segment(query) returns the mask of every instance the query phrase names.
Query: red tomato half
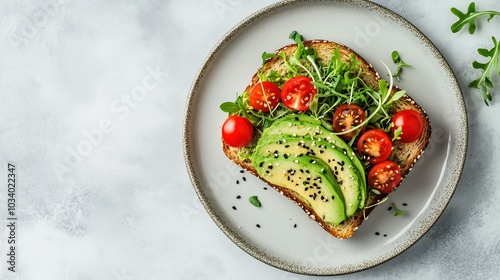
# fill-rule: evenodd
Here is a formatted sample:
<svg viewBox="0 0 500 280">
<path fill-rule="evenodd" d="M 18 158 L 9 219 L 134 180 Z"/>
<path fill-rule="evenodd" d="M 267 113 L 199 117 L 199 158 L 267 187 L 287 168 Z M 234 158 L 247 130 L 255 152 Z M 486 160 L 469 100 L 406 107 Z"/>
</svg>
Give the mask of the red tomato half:
<svg viewBox="0 0 500 280">
<path fill-rule="evenodd" d="M 333 121 L 333 127 L 335 132 L 343 132 L 348 130 L 362 123 L 366 119 L 366 115 L 364 111 L 360 106 L 353 104 L 344 104 L 337 108 L 334 114 Z M 348 141 L 352 139 L 356 134 L 356 130 L 345 134 L 338 135 L 342 138 Z"/>
<path fill-rule="evenodd" d="M 358 152 L 363 158 L 365 160 L 372 164 L 378 163 L 387 159 L 391 153 L 392 149 L 392 143 L 390 138 L 383 130 L 379 129 L 372 129 L 363 133 L 359 139 L 357 145 Z"/>
<path fill-rule="evenodd" d="M 395 124 L 392 128 L 393 133 L 399 127 L 401 127 L 402 133 L 398 136 L 400 136 L 400 141 L 404 143 L 409 143 L 419 139 L 423 132 L 424 124 L 423 117 L 416 111 L 409 109 L 399 111 L 392 116 L 392 122 Z"/>
<path fill-rule="evenodd" d="M 281 98 L 286 107 L 292 110 L 305 111 L 309 109 L 309 106 L 313 100 L 316 93 L 316 89 L 311 83 L 312 80 L 308 77 L 304 76 L 297 76 L 290 79 L 283 85 L 281 93 Z"/>
<path fill-rule="evenodd" d="M 222 136 L 224 141 L 229 145 L 233 147 L 243 147 L 250 143 L 252 139 L 253 135 L 253 126 L 249 120 L 243 117 L 235 115 L 226 119 L 222 127 Z"/>
<path fill-rule="evenodd" d="M 368 184 L 371 189 L 377 190 L 382 194 L 387 194 L 393 191 L 399 184 L 401 180 L 401 172 L 399 166 L 395 163 L 391 161 L 387 160 L 375 165 L 370 171 L 368 175 Z"/>
<path fill-rule="evenodd" d="M 280 100 L 281 91 L 278 86 L 273 83 L 268 81 L 264 81 L 254 85 L 249 95 L 249 102 L 253 109 L 257 110 L 261 110 L 263 112 L 268 112 L 273 109 L 279 104 Z"/>
</svg>

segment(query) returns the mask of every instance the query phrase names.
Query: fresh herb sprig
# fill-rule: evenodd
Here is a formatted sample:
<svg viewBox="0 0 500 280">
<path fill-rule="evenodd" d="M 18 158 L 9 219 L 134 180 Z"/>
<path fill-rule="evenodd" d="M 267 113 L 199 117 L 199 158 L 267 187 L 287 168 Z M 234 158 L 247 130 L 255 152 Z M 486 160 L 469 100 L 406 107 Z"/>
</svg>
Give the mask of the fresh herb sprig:
<svg viewBox="0 0 500 280">
<path fill-rule="evenodd" d="M 459 32 L 464 26 L 469 25 L 468 30 L 469 33 L 473 35 L 476 30 L 476 21 L 479 17 L 487 15 L 488 16 L 487 20 L 488 22 L 495 16 L 500 16 L 500 11 L 477 11 L 475 7 L 475 3 L 471 2 L 469 5 L 466 13 L 462 12 L 455 7 L 451 8 L 451 12 L 459 18 L 451 27 L 451 32 L 455 33 Z"/>
<path fill-rule="evenodd" d="M 396 203 L 392 203 L 392 206 L 394 210 L 394 216 L 401 216 L 407 214 L 402 210 L 398 209 L 396 205 L 394 204 Z"/>
<path fill-rule="evenodd" d="M 411 67 L 411 65 L 406 63 L 402 60 L 400 55 L 398 51 L 397 52 L 396 50 L 391 53 L 391 57 L 393 61 L 393 62 L 397 64 L 397 68 L 395 72 L 393 73 L 393 77 L 395 77 L 399 82 L 400 80 L 400 74 L 404 66 L 405 67 Z"/>
<path fill-rule="evenodd" d="M 496 38 L 492 36 L 493 46 L 490 50 L 483 48 L 479 48 L 478 51 L 479 55 L 490 59 L 486 62 L 482 63 L 477 61 L 472 62 L 473 69 L 478 69 L 483 71 L 479 77 L 468 84 L 468 87 L 475 88 L 482 94 L 484 102 L 488 106 L 492 99 L 491 90 L 494 86 L 491 80 L 491 71 L 500 75 L 499 67 L 500 51 L 500 45 Z M 475 7 L 475 3 L 471 2 L 468 7 L 467 12 L 462 12 L 455 7 L 451 8 L 451 12 L 459 18 L 451 27 L 451 31 L 454 33 L 458 32 L 468 24 L 468 31 L 470 34 L 474 34 L 476 30 L 476 21 L 479 17 L 487 15 L 487 19 L 488 23 L 494 16 L 500 16 L 500 11 L 477 11 Z"/>
<path fill-rule="evenodd" d="M 491 58 L 487 62 L 483 63 L 476 61 L 473 62 L 473 68 L 483 70 L 483 73 L 476 79 L 468 84 L 468 87 L 476 88 L 480 91 L 487 106 L 489 106 L 489 104 L 492 100 L 492 96 L 490 91 L 494 86 L 491 80 L 491 72 L 492 70 L 500 75 L 499 66 L 500 48 L 500 44 L 494 36 L 492 38 L 494 45 L 492 49 L 488 50 L 483 48 L 478 49 L 478 53 L 482 56 Z"/>
</svg>

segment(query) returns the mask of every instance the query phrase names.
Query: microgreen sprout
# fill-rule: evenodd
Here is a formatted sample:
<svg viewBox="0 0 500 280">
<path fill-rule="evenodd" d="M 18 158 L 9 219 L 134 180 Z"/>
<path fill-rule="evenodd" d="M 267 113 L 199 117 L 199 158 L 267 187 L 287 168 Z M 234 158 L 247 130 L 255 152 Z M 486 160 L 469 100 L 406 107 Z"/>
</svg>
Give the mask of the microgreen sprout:
<svg viewBox="0 0 500 280">
<path fill-rule="evenodd" d="M 400 80 L 400 74 L 404 66 L 405 67 L 411 67 L 411 65 L 404 62 L 401 58 L 399 52 L 395 50 L 391 53 L 391 57 L 393 61 L 393 62 L 397 64 L 397 68 L 393 75 L 392 76 L 396 78 L 399 82 Z"/>
<path fill-rule="evenodd" d="M 402 126 L 399 126 L 395 131 L 394 129 L 394 134 L 392 140 L 392 141 L 399 140 L 401 139 L 400 135 L 402 134 Z"/>
<path fill-rule="evenodd" d="M 403 211 L 397 208 L 397 206 L 393 203 L 392 202 L 392 207 L 394 210 L 394 216 L 406 215 L 404 214 L 407 214 Z"/>
</svg>

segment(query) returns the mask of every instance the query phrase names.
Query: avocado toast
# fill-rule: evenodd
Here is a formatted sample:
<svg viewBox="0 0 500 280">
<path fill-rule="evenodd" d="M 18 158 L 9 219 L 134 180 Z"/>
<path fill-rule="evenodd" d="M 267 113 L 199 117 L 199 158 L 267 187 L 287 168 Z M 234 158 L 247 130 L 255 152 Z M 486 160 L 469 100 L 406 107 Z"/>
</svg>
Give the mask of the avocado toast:
<svg viewBox="0 0 500 280">
<path fill-rule="evenodd" d="M 303 41 L 300 34 L 293 32 L 290 37 L 297 43 L 281 48 L 272 54 L 264 53 L 262 66 L 252 78 L 250 83 L 235 102 L 228 102 L 220 108 L 229 113 L 229 119 L 237 118 L 246 123 L 245 133 L 229 134 L 226 128 L 227 121 L 223 126 L 222 148 L 227 157 L 244 169 L 261 179 L 280 193 L 293 201 L 305 211 L 307 215 L 332 235 L 339 238 L 350 238 L 377 204 L 382 202 L 392 190 L 399 186 L 428 145 L 431 131 L 429 118 L 425 112 L 405 91 L 385 82 L 370 64 L 348 47 L 330 41 L 318 40 Z M 403 141 L 411 133 L 409 128 L 395 126 L 394 117 L 400 112 L 409 112 L 418 117 L 419 132 L 411 141 Z M 384 134 L 380 141 L 375 138 L 366 140 L 365 134 Z M 355 105 L 358 110 L 358 115 L 351 110 Z M 241 142 L 234 142 L 235 137 Z"/>
</svg>

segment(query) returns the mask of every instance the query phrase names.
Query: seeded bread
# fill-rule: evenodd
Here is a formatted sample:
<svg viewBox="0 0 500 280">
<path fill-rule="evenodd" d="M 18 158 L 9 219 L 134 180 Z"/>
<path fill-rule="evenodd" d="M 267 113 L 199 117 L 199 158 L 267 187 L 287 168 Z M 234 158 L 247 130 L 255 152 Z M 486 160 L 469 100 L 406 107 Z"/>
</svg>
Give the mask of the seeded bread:
<svg viewBox="0 0 500 280">
<path fill-rule="evenodd" d="M 234 148 L 228 145 L 222 139 L 222 148 L 227 157 L 242 168 L 261 179 L 277 191 L 288 198 L 293 201 L 303 209 L 311 219 L 315 220 L 318 224 L 332 235 L 341 239 L 351 237 L 364 220 L 363 210 L 359 210 L 352 216 L 344 221 L 339 225 L 334 226 L 323 221 L 315 212 L 312 208 L 302 202 L 299 195 L 295 191 L 271 184 L 259 176 L 252 165 L 251 160 L 247 157 L 241 157 L 244 148 Z M 393 144 L 393 150 L 391 154 L 390 159 L 398 164 L 401 169 L 402 178 L 404 179 L 423 152 L 428 145 L 431 133 L 430 121 L 428 116 L 422 108 L 408 95 L 404 95 L 403 97 L 393 103 L 391 110 L 394 112 L 405 109 L 411 109 L 417 111 L 425 121 L 424 130 L 422 136 L 417 140 L 411 143 L 401 143 L 396 140 Z M 349 61 L 354 53 L 361 66 L 361 72 L 360 76 L 366 84 L 373 88 L 377 89 L 380 76 L 369 63 L 349 48 L 340 44 L 321 40 L 303 41 L 305 47 L 311 47 L 316 50 L 319 63 L 327 63 L 338 46 L 342 61 Z M 282 58 L 270 58 L 262 67 L 261 71 L 265 74 L 272 70 L 285 75 L 287 70 Z M 382 200 L 386 195 L 377 195 L 373 192 L 369 192 L 366 203 L 367 206 L 372 205 Z M 294 54 L 298 45 L 294 44 L 283 47 L 275 52 L 277 53 L 284 52 L 287 58 Z M 259 130 L 255 129 L 253 140 L 246 148 L 252 148 L 257 142 L 260 136 Z M 256 73 L 245 90 L 249 92 L 253 85 L 260 82 Z M 366 217 L 375 207 L 365 209 Z M 399 90 L 395 86 L 390 94 L 393 94 Z"/>
</svg>

